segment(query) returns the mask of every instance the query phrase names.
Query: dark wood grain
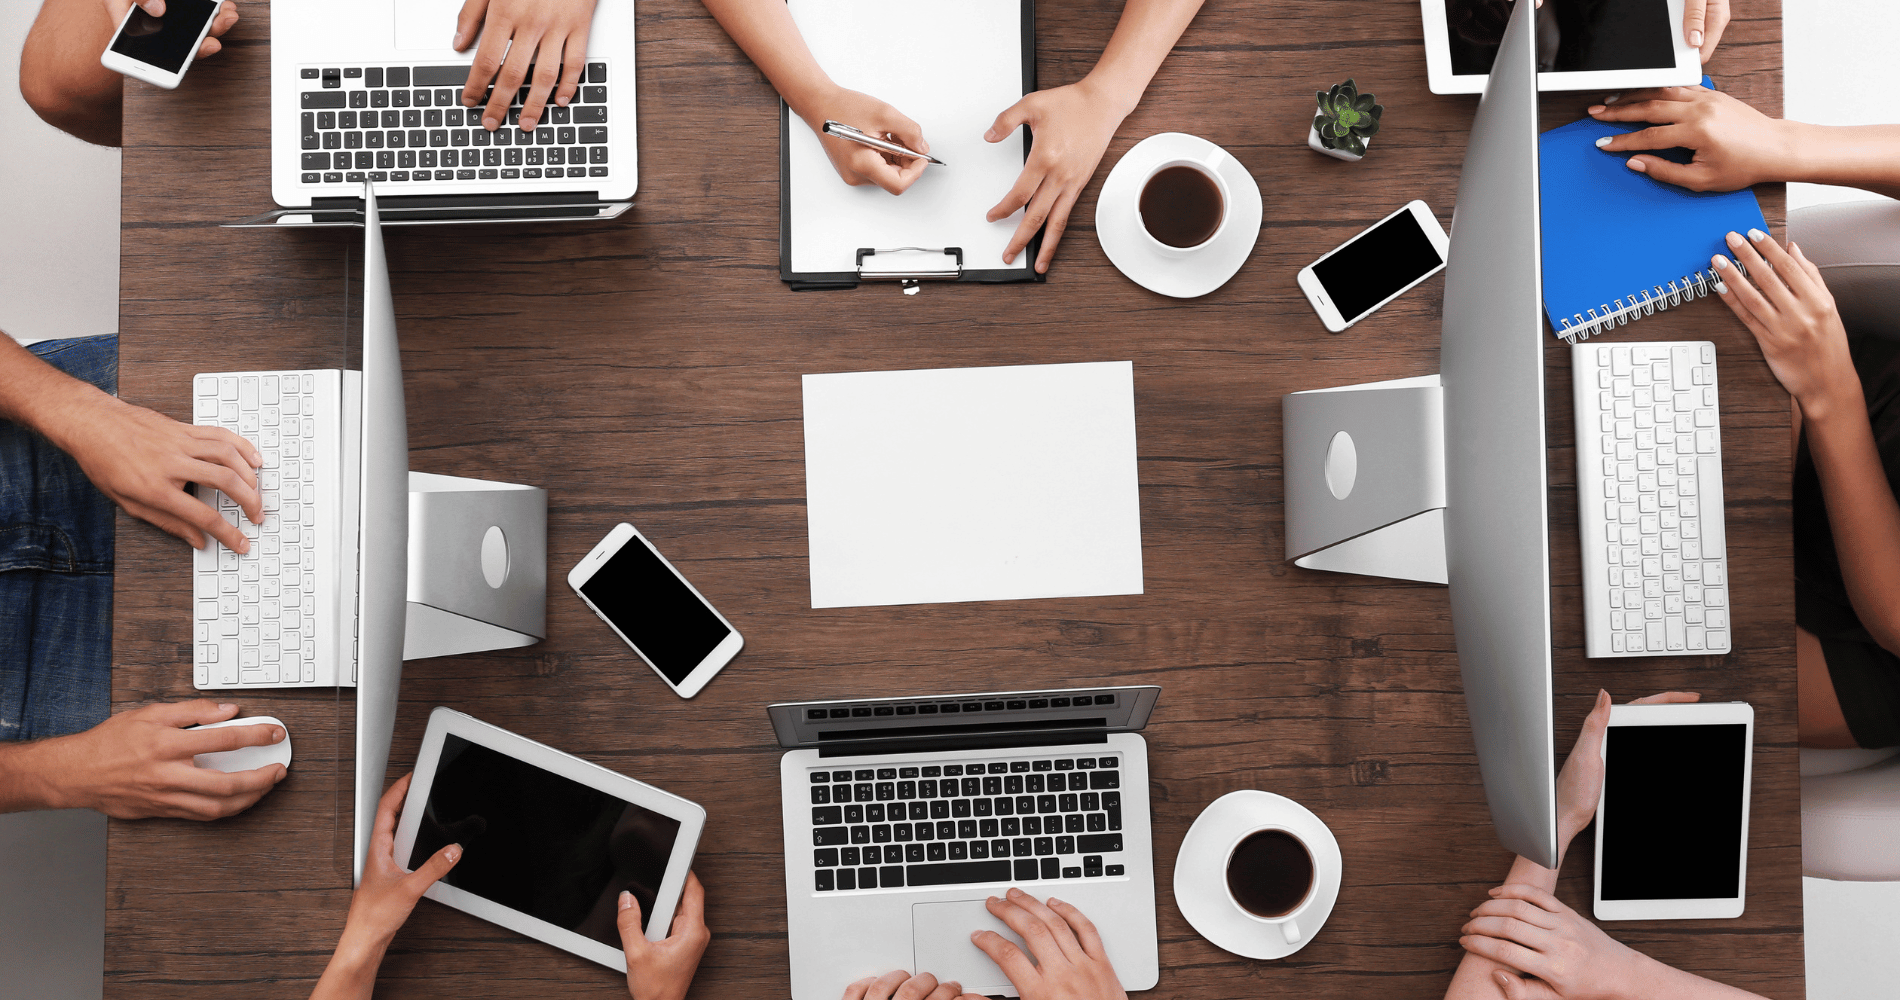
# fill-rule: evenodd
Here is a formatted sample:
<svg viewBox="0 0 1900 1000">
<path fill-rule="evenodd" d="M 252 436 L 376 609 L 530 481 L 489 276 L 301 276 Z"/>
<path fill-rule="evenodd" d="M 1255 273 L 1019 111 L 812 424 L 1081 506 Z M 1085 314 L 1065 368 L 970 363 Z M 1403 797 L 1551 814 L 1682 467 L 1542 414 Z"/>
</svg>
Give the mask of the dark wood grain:
<svg viewBox="0 0 1900 1000">
<path fill-rule="evenodd" d="M 408 664 L 390 776 L 412 762 L 428 710 L 446 704 L 698 800 L 712 812 L 698 860 L 714 932 L 695 997 L 783 997 L 787 966 L 774 742 L 761 707 L 770 700 L 1073 684 L 1158 683 L 1165 688 L 1149 736 L 1164 997 L 1440 995 L 1459 956 L 1456 928 L 1510 861 L 1494 841 L 1472 752 L 1444 589 L 1299 570 L 1284 563 L 1279 397 L 1294 390 L 1435 372 L 1442 281 L 1434 279 L 1343 335 L 1326 334 L 1294 285 L 1296 269 L 1409 198 L 1424 198 L 1448 221 L 1475 97 L 1434 97 L 1426 88 L 1418 5 L 1410 0 L 1210 0 L 1113 143 L 1079 207 L 1047 285 L 792 294 L 778 283 L 777 104 L 762 77 L 695 2 L 640 2 L 641 185 L 637 206 L 618 224 L 390 230 L 386 237 L 402 331 L 414 469 L 538 484 L 550 490 L 549 639 L 526 649 Z M 1132 597 L 824 610 L 809 608 L 799 375 L 810 372 L 1123 359 L 1135 362 L 1146 594 Z M 1554 340 L 1547 356 L 1558 739 L 1566 748 L 1599 686 L 1624 698 L 1676 687 L 1754 703 L 1758 725 L 1746 916 L 1737 920 L 1616 924 L 1611 933 L 1665 961 L 1777 998 L 1803 995 L 1786 401 L 1741 325 L 1707 300 L 1642 322 L 1607 339 L 1714 339 L 1720 356 L 1736 654 L 1591 663 L 1583 657 L 1567 354 Z M 348 363 L 360 233 L 230 231 L 211 225 L 267 208 L 268 7 L 250 2 L 225 48 L 170 94 L 127 83 L 121 389 L 127 398 L 188 420 L 187 379 L 196 371 L 337 366 Z M 299 997 L 321 971 L 348 909 L 351 700 L 327 690 L 245 696 L 242 710 L 285 719 L 299 754 L 290 778 L 248 814 L 208 826 L 166 821 L 112 824 L 107 983 L 114 998 Z M 1334 827 L 1346 858 L 1338 909 L 1314 943 L 1286 962 L 1243 961 L 1204 942 L 1181 919 L 1171 895 L 1174 855 L 1193 816 L 1219 794 L 1263 787 L 1303 801 Z M 1181 303 L 1142 291 L 1110 266 L 1094 237 L 1095 196 L 1108 167 L 1139 138 L 1168 129 L 1207 135 L 1251 168 L 1266 201 L 1259 246 L 1231 283 L 1202 299 Z M 558 584 L 562 573 L 620 519 L 635 521 L 749 637 L 746 652 L 696 700 L 675 699 Z M 381 996 L 608 997 L 624 987 L 607 971 L 426 901 L 398 938 L 382 970 Z M 120 518 L 115 708 L 191 696 L 186 554 L 176 541 Z M 1774 0 L 1736 0 L 1737 18 L 1710 69 L 1727 90 L 1773 113 L 1780 109 L 1780 19 Z M 1351 75 L 1388 108 L 1366 161 L 1345 165 L 1304 148 L 1312 92 Z M 1111 33 L 1120 5 L 1095 0 L 1039 6 L 1039 73 L 1045 87 L 1079 80 Z M 1587 910 L 1590 850 L 1570 860 L 1560 895 Z M 1548 95 L 1547 125 L 1573 120 L 1594 95 Z M 1777 230 L 1784 206 L 1778 186 L 1759 192 Z M 844 302 L 873 307 L 874 320 L 839 316 Z"/>
</svg>

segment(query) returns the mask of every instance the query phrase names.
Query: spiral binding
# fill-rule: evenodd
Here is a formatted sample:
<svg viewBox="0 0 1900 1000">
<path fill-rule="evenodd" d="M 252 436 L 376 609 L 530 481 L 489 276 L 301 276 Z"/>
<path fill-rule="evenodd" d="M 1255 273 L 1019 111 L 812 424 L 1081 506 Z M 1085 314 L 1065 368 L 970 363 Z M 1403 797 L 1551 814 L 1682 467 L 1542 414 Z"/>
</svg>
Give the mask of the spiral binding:
<svg viewBox="0 0 1900 1000">
<path fill-rule="evenodd" d="M 1586 311 L 1560 321 L 1557 333 L 1566 343 L 1573 344 L 1645 316 L 1704 297 L 1713 292 L 1719 277 L 1713 269 L 1702 269 L 1664 285 L 1659 285 Z M 1734 265 L 1745 277 L 1746 273 L 1738 263 Z"/>
</svg>

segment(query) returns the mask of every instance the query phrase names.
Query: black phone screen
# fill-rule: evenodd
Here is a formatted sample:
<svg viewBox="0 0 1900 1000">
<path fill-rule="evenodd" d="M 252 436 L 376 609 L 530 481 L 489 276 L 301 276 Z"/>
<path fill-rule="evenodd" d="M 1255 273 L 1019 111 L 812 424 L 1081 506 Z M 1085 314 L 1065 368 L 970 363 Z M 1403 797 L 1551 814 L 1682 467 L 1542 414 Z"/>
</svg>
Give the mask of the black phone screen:
<svg viewBox="0 0 1900 1000">
<path fill-rule="evenodd" d="M 1314 273 L 1344 321 L 1353 321 L 1444 263 L 1411 210 L 1396 214 L 1313 265 Z"/>
<path fill-rule="evenodd" d="M 412 872 L 449 843 L 461 843 L 464 856 L 441 881 L 454 887 L 608 945 L 622 947 L 616 921 L 620 891 L 631 891 L 650 926 L 658 893 L 680 829 L 679 821 L 449 733 L 445 740 L 407 866 Z"/>
<path fill-rule="evenodd" d="M 731 634 L 731 630 L 640 537 L 631 538 L 579 588 L 585 598 L 675 686 L 683 682 L 693 669 Z"/>
<path fill-rule="evenodd" d="M 1600 867 L 1601 898 L 1605 900 L 1691 899 L 1735 898 L 1739 891 L 1747 753 L 1747 726 L 1739 724 L 1707 725 L 1611 726 L 1606 732 Z"/>
<path fill-rule="evenodd" d="M 111 51 L 170 73 L 176 73 L 185 65 L 206 23 L 218 13 L 220 4 L 211 0 L 167 0 L 164 17 L 153 17 L 136 5 L 110 47 Z"/>
</svg>

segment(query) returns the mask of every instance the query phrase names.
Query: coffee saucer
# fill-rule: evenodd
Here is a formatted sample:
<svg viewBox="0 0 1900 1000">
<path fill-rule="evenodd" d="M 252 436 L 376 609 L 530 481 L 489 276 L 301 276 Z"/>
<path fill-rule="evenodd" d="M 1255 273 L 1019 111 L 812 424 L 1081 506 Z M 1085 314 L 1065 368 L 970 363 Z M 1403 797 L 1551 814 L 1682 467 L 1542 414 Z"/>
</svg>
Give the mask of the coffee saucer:
<svg viewBox="0 0 1900 1000">
<path fill-rule="evenodd" d="M 1215 799 L 1195 820 L 1181 845 L 1174 871 L 1174 893 L 1177 905 L 1191 926 L 1211 943 L 1234 954 L 1255 959 L 1279 959 L 1294 954 L 1311 941 L 1330 914 L 1341 884 L 1342 862 L 1337 840 L 1324 822 L 1307 808 L 1284 796 L 1257 790 L 1240 790 Z M 1305 842 L 1313 855 L 1315 883 L 1308 903 L 1302 904 L 1302 924 L 1311 928 L 1298 942 L 1289 943 L 1276 927 L 1251 917 L 1236 905 L 1227 891 L 1225 870 L 1230 848 L 1241 835 L 1264 824 L 1284 827 Z"/>
<path fill-rule="evenodd" d="M 1125 153 L 1108 175 L 1097 201 L 1095 220 L 1097 237 L 1106 255 L 1126 277 L 1145 288 L 1171 297 L 1190 298 L 1206 295 L 1224 285 L 1248 258 L 1259 237 L 1263 198 L 1247 167 L 1206 139 L 1178 132 L 1166 132 L 1147 137 Z M 1153 167 L 1174 158 L 1203 161 L 1217 149 L 1223 154 L 1217 168 L 1233 199 L 1226 224 L 1213 243 L 1187 257 L 1166 256 L 1154 246 L 1139 220 L 1138 205 L 1142 186 Z"/>
</svg>

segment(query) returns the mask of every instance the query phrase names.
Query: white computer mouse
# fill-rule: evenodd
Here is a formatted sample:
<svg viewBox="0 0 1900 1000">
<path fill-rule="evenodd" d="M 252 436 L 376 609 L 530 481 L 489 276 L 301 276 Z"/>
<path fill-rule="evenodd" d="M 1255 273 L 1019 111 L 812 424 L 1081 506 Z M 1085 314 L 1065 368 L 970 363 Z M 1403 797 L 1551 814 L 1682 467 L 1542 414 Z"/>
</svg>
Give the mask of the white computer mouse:
<svg viewBox="0 0 1900 1000">
<path fill-rule="evenodd" d="M 234 719 L 195 727 L 197 730 L 266 724 L 281 727 L 285 734 L 282 740 L 274 744 L 246 747 L 228 751 L 199 754 L 194 756 L 194 763 L 199 767 L 219 770 L 226 773 L 255 769 L 274 763 L 288 767 L 292 759 L 291 741 L 288 735 L 288 728 L 278 718 L 265 716 Z"/>
</svg>

